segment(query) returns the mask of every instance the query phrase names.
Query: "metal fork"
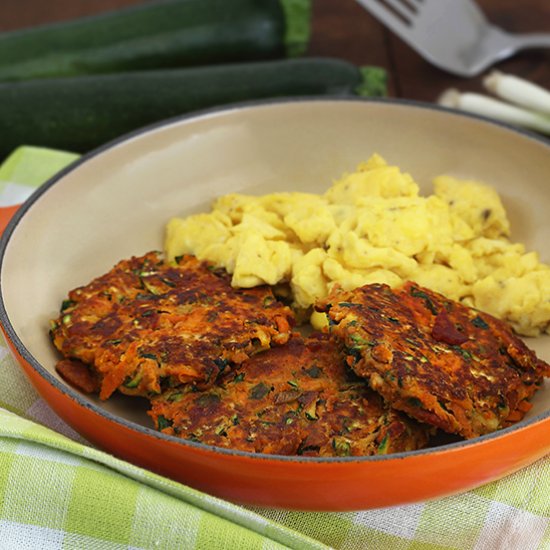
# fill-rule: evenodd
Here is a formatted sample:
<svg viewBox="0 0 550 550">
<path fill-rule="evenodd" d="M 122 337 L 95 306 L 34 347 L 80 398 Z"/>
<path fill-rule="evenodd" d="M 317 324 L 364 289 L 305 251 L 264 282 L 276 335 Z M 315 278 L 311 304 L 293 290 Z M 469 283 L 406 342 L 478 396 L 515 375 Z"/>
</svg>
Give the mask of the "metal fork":
<svg viewBox="0 0 550 550">
<path fill-rule="evenodd" d="M 465 77 L 475 76 L 497 62 L 511 56 L 520 50 L 535 48 L 550 48 L 550 33 L 512 34 L 491 24 L 473 0 L 356 0 L 366 9 L 433 65 L 454 74 Z"/>
</svg>

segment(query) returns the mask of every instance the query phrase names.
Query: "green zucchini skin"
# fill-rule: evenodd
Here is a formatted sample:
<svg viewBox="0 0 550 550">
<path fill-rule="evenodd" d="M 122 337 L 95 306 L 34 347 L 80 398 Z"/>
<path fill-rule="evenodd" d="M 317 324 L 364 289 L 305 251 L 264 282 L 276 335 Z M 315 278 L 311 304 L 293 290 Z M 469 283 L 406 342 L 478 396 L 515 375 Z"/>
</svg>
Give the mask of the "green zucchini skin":
<svg viewBox="0 0 550 550">
<path fill-rule="evenodd" d="M 0 84 L 0 156 L 9 154 L 16 147 L 23 144 L 56 148 L 77 152 L 86 152 L 121 135 L 148 124 L 195 110 L 247 100 L 274 97 L 310 95 L 353 95 L 362 78 L 360 69 L 344 60 L 328 58 L 300 58 L 298 59 L 220 65 L 196 68 L 176 69 L 40 80 Z"/>
<path fill-rule="evenodd" d="M 71 21 L 0 34 L 0 80 L 16 80 L 174 67 L 276 58 L 285 56 L 285 14 L 280 0 L 158 0 L 137 6 Z"/>
</svg>

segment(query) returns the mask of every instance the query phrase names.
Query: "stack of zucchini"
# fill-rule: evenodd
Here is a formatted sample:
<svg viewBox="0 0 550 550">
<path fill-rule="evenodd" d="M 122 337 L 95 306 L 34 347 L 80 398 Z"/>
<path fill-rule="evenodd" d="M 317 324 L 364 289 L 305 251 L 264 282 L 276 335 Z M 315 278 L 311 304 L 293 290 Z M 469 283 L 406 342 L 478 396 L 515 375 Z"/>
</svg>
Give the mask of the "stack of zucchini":
<svg viewBox="0 0 550 550">
<path fill-rule="evenodd" d="M 134 7 L 68 22 L 0 34 L 0 159 L 19 145 L 28 144 L 85 152 L 136 128 L 167 118 L 203 108 L 252 99 L 287 96 L 332 94 L 383 95 L 385 91 L 385 72 L 376 68 L 360 68 L 339 59 L 298 57 L 306 50 L 309 38 L 310 0 L 158 0 Z"/>
</svg>

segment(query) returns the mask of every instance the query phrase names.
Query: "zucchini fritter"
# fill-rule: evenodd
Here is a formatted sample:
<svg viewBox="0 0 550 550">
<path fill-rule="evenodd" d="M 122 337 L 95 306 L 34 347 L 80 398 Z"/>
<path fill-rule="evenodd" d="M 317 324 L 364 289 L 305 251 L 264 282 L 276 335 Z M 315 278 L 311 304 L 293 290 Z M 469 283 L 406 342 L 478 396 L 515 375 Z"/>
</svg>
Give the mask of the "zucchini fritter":
<svg viewBox="0 0 550 550">
<path fill-rule="evenodd" d="M 345 345 L 348 363 L 358 375 L 367 378 L 371 388 L 379 392 L 390 405 L 420 421 L 469 438 L 492 432 L 521 419 L 530 407 L 529 400 L 541 384 L 543 375 L 550 375 L 550 366 L 542 361 L 517 337 L 506 323 L 491 316 L 450 300 L 439 294 L 409 282 L 396 291 L 384 284 L 371 284 L 349 292 L 335 289 L 329 297 L 317 305 L 317 310 L 327 312 L 332 331 Z"/>
<path fill-rule="evenodd" d="M 206 385 L 212 383 L 225 368 L 240 363 L 256 352 L 269 348 L 272 343 L 283 344 L 288 340 L 293 319 L 291 310 L 276 300 L 270 288 L 236 289 L 231 287 L 229 276 L 222 270 L 217 270 L 191 256 L 179 258 L 176 266 L 165 263 L 157 252 L 151 252 L 142 257 L 135 257 L 120 262 L 108 273 L 70 292 L 68 299 L 63 302 L 61 314 L 52 324 L 50 333 L 53 343 L 65 358 L 78 361 L 71 365 L 60 363 L 60 374 L 77 371 L 79 363 L 90 366 L 92 377 L 97 378 L 100 385 L 100 397 L 106 400 L 116 389 L 126 394 L 147 396 L 160 393 L 162 389 L 190 382 Z"/>
<path fill-rule="evenodd" d="M 190 385 L 180 390 L 174 389 L 152 399 L 151 415 L 158 429 L 166 433 L 212 445 L 252 452 L 284 455 L 331 456 L 352 456 L 382 454 L 416 449 L 427 445 L 429 429 L 382 404 L 382 399 L 375 393 L 345 365 L 345 360 L 334 341 L 326 335 L 315 334 L 305 339 L 296 333 L 286 345 L 274 348 L 250 358 L 233 371 L 220 377 L 216 383 L 205 391 L 194 391 Z"/>
</svg>

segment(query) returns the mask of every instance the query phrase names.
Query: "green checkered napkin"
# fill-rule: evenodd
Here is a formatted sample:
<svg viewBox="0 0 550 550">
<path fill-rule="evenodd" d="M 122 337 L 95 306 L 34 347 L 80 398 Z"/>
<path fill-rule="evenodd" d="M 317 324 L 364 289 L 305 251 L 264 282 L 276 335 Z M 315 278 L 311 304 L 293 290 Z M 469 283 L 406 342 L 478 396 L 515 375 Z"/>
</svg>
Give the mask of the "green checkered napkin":
<svg viewBox="0 0 550 550">
<path fill-rule="evenodd" d="M 55 414 L 33 389 L 1 339 L 0 349 L 0 549 L 34 550 L 55 548 L 84 549 L 251 549 L 314 548 L 403 550 L 408 549 L 550 550 L 550 456 L 511 476 L 457 496 L 412 505 L 350 513 L 310 513 L 240 507 L 202 493 L 119 460 L 90 446 Z M 74 154 L 27 147 L 17 150 L 0 168 L 0 205 L 23 196 L 75 158 Z"/>
</svg>

